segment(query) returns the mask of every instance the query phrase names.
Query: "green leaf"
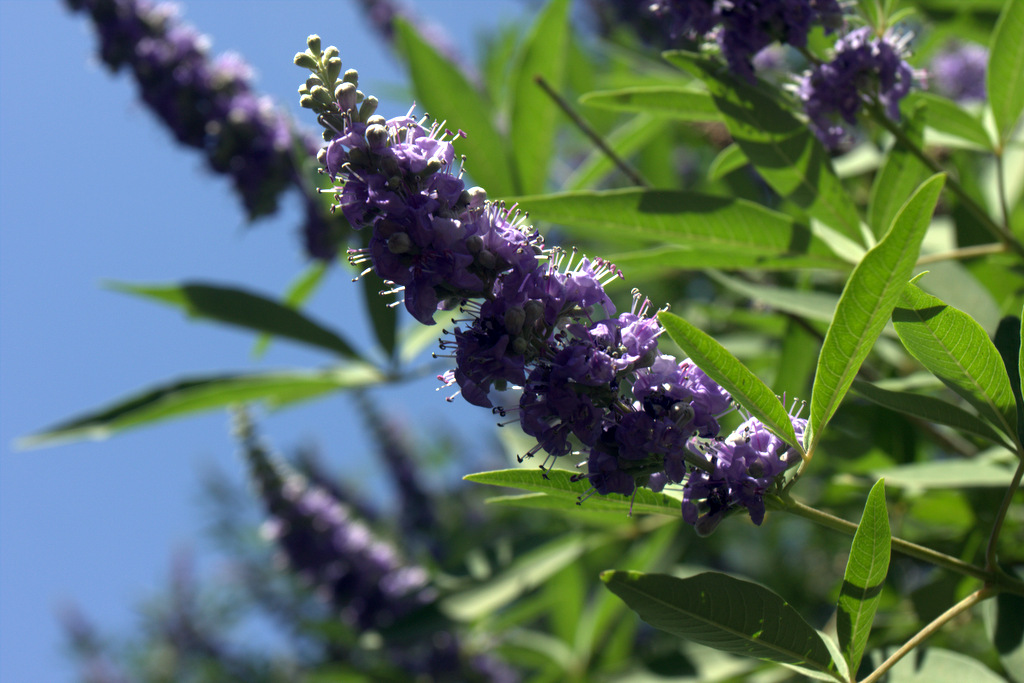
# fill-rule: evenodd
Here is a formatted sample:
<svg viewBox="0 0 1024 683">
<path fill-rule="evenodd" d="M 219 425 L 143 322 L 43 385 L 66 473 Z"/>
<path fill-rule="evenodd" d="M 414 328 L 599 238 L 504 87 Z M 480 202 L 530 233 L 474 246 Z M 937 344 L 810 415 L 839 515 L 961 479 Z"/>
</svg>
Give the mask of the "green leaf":
<svg viewBox="0 0 1024 683">
<path fill-rule="evenodd" d="M 837 631 L 842 652 L 851 672 L 857 671 L 868 639 L 889 566 L 891 546 L 891 535 L 885 498 L 884 480 L 880 480 L 871 488 L 860 523 L 853 539 L 838 603 Z"/>
<path fill-rule="evenodd" d="M 1001 592 L 993 599 L 983 604 L 983 614 L 988 636 L 998 654 L 1001 663 L 1015 683 L 1024 683 L 1024 597 L 1005 592 Z"/>
<path fill-rule="evenodd" d="M 660 312 L 657 317 L 667 333 L 683 350 L 698 367 L 730 393 L 731 397 L 775 434 L 794 447 L 798 453 L 804 454 L 803 447 L 798 440 L 790 418 L 785 408 L 771 389 L 715 340 L 680 317 L 667 312 Z"/>
<path fill-rule="evenodd" d="M 799 290 L 743 281 L 739 278 L 726 275 L 716 270 L 709 269 L 706 273 L 710 278 L 727 288 L 756 302 L 784 312 L 808 319 L 827 323 L 832 320 L 838 301 L 837 295 L 810 290 Z"/>
<path fill-rule="evenodd" d="M 779 595 L 759 585 L 714 572 L 703 573 L 687 579 L 660 574 L 648 574 L 632 571 L 606 571 L 601 574 L 602 581 L 647 623 L 669 633 L 728 653 L 759 658 L 781 663 L 798 664 L 839 679 L 834 662 L 821 636 Z"/>
<path fill-rule="evenodd" d="M 710 95 L 706 91 L 684 86 L 658 85 L 633 87 L 604 91 L 597 91 L 584 94 L 578 99 L 581 104 L 612 110 L 661 115 L 666 117 L 684 121 L 719 121 L 721 117 Z"/>
<path fill-rule="evenodd" d="M 872 475 L 884 478 L 889 486 L 917 491 L 937 489 L 1004 488 L 1010 484 L 1014 475 L 1014 465 L 1007 460 L 1003 461 L 992 458 L 982 458 L 970 461 L 958 460 L 945 460 L 907 464 L 873 471 Z"/>
<path fill-rule="evenodd" d="M 936 398 L 910 392 L 892 391 L 856 379 L 851 386 L 855 392 L 880 406 L 934 423 L 948 426 L 983 438 L 995 444 L 1006 445 L 1005 441 L 987 422 L 958 406 Z"/>
<path fill-rule="evenodd" d="M 741 148 L 735 143 L 731 143 L 720 152 L 712 161 L 708 169 L 708 179 L 711 181 L 717 181 L 734 171 L 744 167 L 749 163 Z"/>
<path fill-rule="evenodd" d="M 109 282 L 108 287 L 117 291 L 144 297 L 179 308 L 192 317 L 209 319 L 289 339 L 325 349 L 344 357 L 359 359 L 360 355 L 352 346 L 335 332 L 312 320 L 293 308 L 256 294 L 242 290 L 200 283 L 188 283 L 166 286 L 147 286 Z"/>
<path fill-rule="evenodd" d="M 987 93 L 1000 138 L 1001 143 L 1008 140 L 1016 123 L 1024 109 L 1024 66 L 1024 41 L 1020 40 L 1024 33 L 1024 0 L 1006 0 L 1002 12 L 994 30 L 989 47 L 989 60 L 986 78 Z"/>
<path fill-rule="evenodd" d="M 809 214 L 851 239 L 861 242 L 860 221 L 856 207 L 832 167 L 827 152 L 811 131 L 780 102 L 767 84 L 752 85 L 731 73 L 725 65 L 692 53 L 678 51 L 665 53 L 666 60 L 693 72 L 704 81 L 734 140 L 765 180 L 779 195 L 804 209 Z"/>
<path fill-rule="evenodd" d="M 906 285 L 919 254 L 921 242 L 928 227 L 945 179 L 940 173 L 922 184 L 903 206 L 883 239 L 867 253 L 855 269 L 843 290 L 833 319 L 822 346 L 812 392 L 808 431 L 805 437 L 808 451 L 813 451 L 823 429 L 837 409 L 859 369 L 885 325 L 901 292 Z"/>
<path fill-rule="evenodd" d="M 933 374 L 972 405 L 1001 432 L 1012 440 L 1016 439 L 1016 406 L 1006 369 L 996 348 L 982 327 L 967 314 L 948 305 L 938 298 L 926 293 L 914 284 L 910 284 L 903 292 L 892 316 L 897 333 L 907 350 Z"/>
<path fill-rule="evenodd" d="M 624 159 L 629 157 L 653 141 L 664 137 L 668 125 L 665 120 L 646 115 L 638 115 L 623 124 L 604 137 L 605 142 L 619 157 Z M 564 181 L 564 188 L 568 191 L 587 189 L 596 185 L 606 176 L 618 168 L 602 149 L 594 149 L 572 172 Z"/>
<path fill-rule="evenodd" d="M 328 269 L 326 262 L 318 261 L 303 272 L 290 286 L 285 295 L 283 303 L 289 307 L 299 309 L 320 285 Z M 253 356 L 259 358 L 264 354 L 271 341 L 271 335 L 261 334 L 253 348 Z"/>
<path fill-rule="evenodd" d="M 897 142 L 887 155 L 885 163 L 875 177 L 870 193 L 868 212 L 868 223 L 876 237 L 883 235 L 906 200 L 921 183 L 931 175 L 930 170 L 906 146 Z M 923 140 L 923 128 L 924 110 L 918 107 L 903 125 L 904 132 L 910 140 L 920 147 Z"/>
<path fill-rule="evenodd" d="M 550 0 L 537 18 L 523 44 L 512 73 L 513 85 L 510 124 L 511 147 L 517 182 L 517 193 L 531 194 L 544 191 L 548 175 L 548 167 L 555 145 L 559 107 L 534 80 L 542 76 L 555 91 L 561 90 L 564 81 L 570 29 L 568 19 L 569 0 Z M 488 187 L 488 192 L 495 196 L 495 192 Z"/>
<path fill-rule="evenodd" d="M 399 16 L 394 21 L 396 45 L 407 63 L 417 102 L 438 121 L 448 120 L 448 129 L 462 129 L 468 135 L 457 142 L 457 151 L 468 156 L 466 170 L 475 183 L 486 188 L 491 197 L 512 194 L 514 186 L 510 161 L 503 138 L 497 131 L 492 122 L 494 118 L 492 105 L 469 81 L 460 69 L 419 35 L 417 29 Z"/>
<path fill-rule="evenodd" d="M 22 439 L 18 445 L 22 447 L 35 447 L 82 439 L 104 439 L 124 430 L 190 414 L 216 409 L 239 403 L 261 401 L 271 409 L 311 398 L 329 392 L 376 384 L 386 380 L 374 366 L 359 362 L 317 372 L 297 371 L 284 371 L 248 374 L 226 374 L 188 378 L 167 383 L 124 398 L 109 406 L 60 423 Z"/>
<path fill-rule="evenodd" d="M 926 647 L 916 656 L 904 657 L 890 670 L 885 680 L 890 683 L 1006 683 L 1005 679 L 994 672 L 979 661 L 967 655 L 935 647 Z"/>
<path fill-rule="evenodd" d="M 511 200 L 528 210 L 532 219 L 559 223 L 570 234 L 632 249 L 645 246 L 673 246 L 679 253 L 690 252 L 705 259 L 704 267 L 740 267 L 749 263 L 756 267 L 848 267 L 805 227 L 787 216 L 742 199 L 721 197 L 685 191 L 631 189 L 622 190 L 588 191 L 515 198 Z"/>
<path fill-rule="evenodd" d="M 916 91 L 908 100 L 907 106 L 914 107 L 916 103 L 921 102 L 926 106 L 925 117 L 927 126 L 944 134 L 959 138 L 972 144 L 976 148 L 987 151 L 993 151 L 993 144 L 989 134 L 980 120 L 951 100 L 934 93 Z"/>
<path fill-rule="evenodd" d="M 578 505 L 581 498 L 591 492 L 592 487 L 585 477 L 581 480 L 574 480 L 576 473 L 557 469 L 550 470 L 516 468 L 471 474 L 464 477 L 466 481 L 490 485 L 521 489 L 541 493 L 561 501 L 566 505 Z M 617 510 L 627 515 L 631 509 L 633 514 L 657 514 L 677 517 L 681 515 L 680 500 L 662 493 L 656 493 L 647 489 L 637 489 L 634 496 L 623 496 L 619 494 L 593 495 L 582 501 L 583 508 L 602 511 Z"/>
<path fill-rule="evenodd" d="M 1016 426 L 1018 435 L 1024 435 L 1024 398 L 1021 385 L 1021 369 L 1024 364 L 1024 358 L 1021 353 L 1022 349 L 1022 327 L 1024 327 L 1024 316 L 1020 319 L 1013 316 L 1007 316 L 1000 320 L 994 339 L 994 344 L 1002 359 L 1008 377 L 1016 408 Z"/>
</svg>

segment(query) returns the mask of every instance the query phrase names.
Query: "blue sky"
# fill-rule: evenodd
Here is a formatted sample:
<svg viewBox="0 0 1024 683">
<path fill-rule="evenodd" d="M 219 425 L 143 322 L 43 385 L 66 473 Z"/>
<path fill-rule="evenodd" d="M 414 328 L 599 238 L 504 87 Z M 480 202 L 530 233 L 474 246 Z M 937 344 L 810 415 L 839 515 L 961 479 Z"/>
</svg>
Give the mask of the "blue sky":
<svg viewBox="0 0 1024 683">
<path fill-rule="evenodd" d="M 242 483 L 244 476 L 222 412 L 129 432 L 104 442 L 75 443 L 36 451 L 17 451 L 16 438 L 160 381 L 211 371 L 323 366 L 329 357 L 280 342 L 258 361 L 251 358 L 252 335 L 187 320 L 173 311 L 101 288 L 102 280 L 167 283 L 191 279 L 237 284 L 269 294 L 281 292 L 306 265 L 298 237 L 299 207 L 293 196 L 280 216 L 249 227 L 226 179 L 208 174 L 198 153 L 173 146 L 169 135 L 136 99 L 135 86 L 127 75 L 111 76 L 94 56 L 95 39 L 84 16 L 70 14 L 58 0 L 0 0 L 0 445 L 0 681 L 69 681 L 74 678 L 54 614 L 59 605 L 72 600 L 106 632 L 128 634 L 139 602 L 165 588 L 174 550 L 191 549 L 213 573 L 218 563 L 202 533 L 206 520 L 197 504 L 201 471 L 213 465 Z M 348 1 L 185 2 L 183 18 L 213 38 L 213 51 L 238 50 L 257 69 L 259 89 L 276 97 L 306 123 L 312 123 L 294 100 L 302 74 L 290 61 L 312 31 L 340 47 L 345 66 L 360 69 L 362 89 L 380 95 L 385 116 L 406 112 L 402 70 Z M 311 442 L 321 445 L 330 465 L 386 494 L 348 400 L 340 396 L 265 418 L 261 429 L 281 449 Z M 414 7 L 434 15 L 470 53 L 478 32 L 522 13 L 520 2 L 417 2 Z M 393 391 L 382 398 L 423 427 L 490 419 L 466 404 L 446 405 L 428 384 Z M 312 314 L 358 339 L 364 332 L 357 294 L 346 273 L 337 270 L 311 303 Z"/>
</svg>

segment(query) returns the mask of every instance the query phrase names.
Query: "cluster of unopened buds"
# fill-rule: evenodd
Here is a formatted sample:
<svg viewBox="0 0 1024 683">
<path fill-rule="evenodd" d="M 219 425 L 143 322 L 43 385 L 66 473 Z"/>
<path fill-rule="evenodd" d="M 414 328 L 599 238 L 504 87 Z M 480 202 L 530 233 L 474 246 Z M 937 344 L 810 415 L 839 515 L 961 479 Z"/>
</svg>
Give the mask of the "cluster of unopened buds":
<svg viewBox="0 0 1024 683">
<path fill-rule="evenodd" d="M 684 518 L 710 531 L 727 513 L 745 506 L 758 524 L 764 513 L 763 495 L 776 486 L 789 463 L 780 441 L 754 420 L 731 436 L 720 440 L 718 418 L 735 409 L 728 393 L 691 362 L 660 353 L 657 340 L 663 331 L 646 300 L 635 290 L 630 311 L 617 314 L 604 286 L 623 275 L 611 263 L 547 246 L 519 210 L 488 201 L 484 189 L 465 187 L 463 163 L 456 164 L 452 141 L 462 135 L 408 114 L 387 120 L 376 113 L 377 100 L 358 91 L 358 75 L 353 69 L 342 74 L 337 48 L 321 49 L 320 38 L 310 35 L 307 50 L 296 55 L 294 63 L 313 72 L 300 89 L 301 104 L 317 113 L 327 142 L 317 158 L 334 183 L 337 205 L 354 228 L 371 230 L 366 248 L 349 250 L 349 261 L 366 272 L 375 271 L 418 321 L 432 326 L 437 310 L 457 310 L 453 328 L 439 344 L 456 366 L 439 378 L 469 402 L 515 420 L 537 443 L 522 458 L 545 452 L 542 468 L 550 468 L 556 458 L 574 453 L 584 458 L 591 494 L 634 494 L 639 486 L 661 491 L 667 484 L 682 485 Z"/>
</svg>

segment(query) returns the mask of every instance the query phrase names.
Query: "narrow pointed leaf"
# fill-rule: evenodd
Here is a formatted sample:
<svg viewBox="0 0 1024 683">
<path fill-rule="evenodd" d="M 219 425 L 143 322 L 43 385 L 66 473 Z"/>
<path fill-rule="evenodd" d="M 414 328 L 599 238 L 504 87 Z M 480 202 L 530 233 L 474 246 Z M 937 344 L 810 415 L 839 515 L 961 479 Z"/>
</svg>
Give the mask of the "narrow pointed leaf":
<svg viewBox="0 0 1024 683">
<path fill-rule="evenodd" d="M 568 18 L 569 0 L 549 0 L 528 33 L 513 71 L 513 86 L 510 123 L 511 150 L 516 174 L 517 192 L 530 194 L 544 191 L 557 131 L 557 120 L 560 113 L 558 106 L 534 80 L 542 76 L 553 89 L 560 91 L 564 82 L 570 30 Z M 488 187 L 488 192 L 495 196 L 495 192 Z M 476 163 L 485 163 L 484 157 Z"/>
<path fill-rule="evenodd" d="M 1006 0 L 989 45 L 989 60 L 986 77 L 987 92 L 1001 142 L 1007 141 L 1024 108 L 1024 42 L 1021 38 L 1024 34 L 1024 0 Z"/>
<path fill-rule="evenodd" d="M 503 139 L 493 125 L 493 108 L 485 96 L 474 87 L 459 68 L 422 38 L 414 27 L 399 17 L 394 20 L 396 44 L 407 64 L 417 101 L 424 110 L 437 120 L 446 121 L 448 129 L 465 131 L 467 136 L 456 142 L 457 153 L 467 155 L 466 171 L 475 183 L 486 188 L 489 194 L 496 197 L 513 193 L 512 167 Z"/>
<path fill-rule="evenodd" d="M 945 489 L 962 490 L 973 488 L 1005 488 L 1013 481 L 1015 465 L 1007 459 L 1002 461 L 992 458 L 977 458 L 971 461 L 959 460 L 941 460 L 906 464 L 872 471 L 873 476 L 884 478 L 890 488 L 904 488 L 916 491 L 935 489 Z"/>
<path fill-rule="evenodd" d="M 967 314 L 948 305 L 938 298 L 926 293 L 914 284 L 910 284 L 903 292 L 892 316 L 897 333 L 907 350 L 938 378 L 972 405 L 1001 432 L 1011 439 L 1016 439 L 1016 407 L 1007 371 L 997 350 L 982 327 Z"/>
<path fill-rule="evenodd" d="M 741 148 L 735 143 L 731 143 L 720 152 L 710 164 L 708 170 L 708 179 L 712 181 L 719 180 L 734 171 L 745 166 L 749 163 Z"/>
<path fill-rule="evenodd" d="M 124 430 L 190 414 L 217 409 L 239 403 L 259 401 L 271 408 L 313 398 L 324 393 L 381 383 L 385 379 L 373 366 L 363 363 L 355 363 L 319 372 L 297 371 L 283 371 L 247 374 L 226 374 L 188 378 L 167 383 L 124 398 L 109 406 L 55 425 L 20 440 L 19 445 L 25 447 L 52 445 L 61 442 L 88 439 L 104 439 Z"/>
<path fill-rule="evenodd" d="M 715 267 L 730 259 L 735 263 L 765 264 L 776 267 L 797 263 L 801 267 L 848 267 L 821 240 L 811 235 L 810 230 L 787 216 L 745 200 L 684 191 L 628 189 L 603 191 L 587 191 L 514 198 L 534 219 L 556 223 L 565 227 L 567 232 L 586 238 L 599 238 L 610 244 L 633 248 L 643 245 L 672 246 L 706 255 L 710 262 L 704 266 Z"/>
<path fill-rule="evenodd" d="M 984 420 L 958 406 L 934 397 L 908 392 L 888 390 L 856 379 L 852 385 L 852 390 L 876 404 L 930 422 L 943 425 L 984 438 L 995 444 L 1006 445 L 1005 438 L 1001 436 Z"/>
<path fill-rule="evenodd" d="M 659 321 L 671 337 L 699 368 L 729 392 L 733 399 L 774 433 L 795 448 L 798 453 L 804 454 L 803 446 L 799 442 L 786 409 L 772 390 L 720 344 L 708 335 L 678 316 L 662 311 L 658 316 Z"/>
<path fill-rule="evenodd" d="M 282 302 L 287 306 L 298 310 L 319 286 L 328 270 L 327 263 L 319 261 L 304 271 L 289 287 Z M 256 358 L 262 356 L 271 342 L 271 336 L 267 334 L 261 334 L 254 346 L 253 354 Z"/>
<path fill-rule="evenodd" d="M 860 367 L 886 323 L 911 274 L 945 179 L 944 175 L 936 175 L 924 183 L 906 202 L 883 239 L 867 253 L 855 269 L 842 292 L 835 314 L 822 346 L 812 392 L 810 414 L 806 438 L 808 450 L 813 451 L 824 427 L 835 413 Z"/>
<path fill-rule="evenodd" d="M 640 86 L 607 91 L 597 91 L 584 94 L 579 98 L 580 104 L 613 110 L 653 114 L 686 121 L 716 121 L 722 119 L 710 95 L 705 91 L 683 86 L 659 85 L 657 86 Z"/>
<path fill-rule="evenodd" d="M 519 468 L 478 473 L 467 475 L 463 479 L 476 483 L 520 489 L 540 493 L 576 505 L 592 488 L 586 478 L 576 481 L 572 480 L 575 473 L 558 469 L 543 471 L 539 469 Z M 633 514 L 657 514 L 677 517 L 681 515 L 681 500 L 645 489 L 637 489 L 635 496 L 623 496 L 618 494 L 594 495 L 582 502 L 582 509 L 609 510 L 618 510 L 626 514 L 632 509 Z"/>
<path fill-rule="evenodd" d="M 667 60 L 693 73 L 704 81 L 732 137 L 768 184 L 782 197 L 791 201 L 850 239 L 861 242 L 860 221 L 855 205 L 832 168 L 827 152 L 807 126 L 793 115 L 776 97 L 766 84 L 752 85 L 729 71 L 724 65 L 692 53 L 678 51 L 664 53 Z"/>
<path fill-rule="evenodd" d="M 779 595 L 759 585 L 714 572 L 703 573 L 687 579 L 659 574 L 648 574 L 632 571 L 607 571 L 601 574 L 602 581 L 647 623 L 674 635 L 732 654 L 754 657 L 782 663 L 797 664 L 838 678 L 835 664 L 821 636 Z"/>
<path fill-rule="evenodd" d="M 905 201 L 920 184 L 931 175 L 931 170 L 904 145 L 897 143 L 889 152 L 881 169 L 876 175 L 873 183 L 869 200 L 868 215 L 868 223 L 875 237 L 881 237 L 889 227 Z M 908 117 L 903 125 L 904 132 L 908 138 L 919 146 L 922 144 L 925 112 L 921 107 Z"/>
<path fill-rule="evenodd" d="M 167 286 L 150 286 L 121 283 L 110 283 L 109 287 L 117 291 L 140 296 L 174 306 L 192 317 L 207 319 L 229 324 L 323 348 L 343 357 L 357 359 L 362 357 L 350 344 L 337 333 L 314 321 L 292 307 L 244 290 L 199 283 L 189 283 Z"/>
<path fill-rule="evenodd" d="M 928 127 L 945 134 L 957 137 L 970 143 L 977 148 L 987 151 L 993 151 L 993 144 L 989 134 L 980 120 L 972 114 L 966 111 L 953 101 L 934 93 L 924 92 L 915 92 L 910 100 L 910 107 L 916 102 L 923 102 L 926 107 L 926 122 Z"/>
<path fill-rule="evenodd" d="M 856 672 L 864 652 L 889 566 L 891 546 L 891 535 L 885 498 L 884 480 L 879 480 L 872 488 L 868 496 L 858 529 L 854 536 L 837 607 L 837 632 L 843 655 L 851 672 Z"/>
</svg>

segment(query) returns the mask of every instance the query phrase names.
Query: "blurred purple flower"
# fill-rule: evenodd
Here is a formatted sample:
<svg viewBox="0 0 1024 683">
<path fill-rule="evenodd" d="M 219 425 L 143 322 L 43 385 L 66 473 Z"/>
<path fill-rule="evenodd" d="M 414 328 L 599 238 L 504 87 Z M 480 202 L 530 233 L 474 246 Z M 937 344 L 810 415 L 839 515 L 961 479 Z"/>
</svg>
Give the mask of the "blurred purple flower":
<svg viewBox="0 0 1024 683">
<path fill-rule="evenodd" d="M 989 52 L 985 47 L 971 43 L 963 43 L 954 45 L 936 55 L 932 60 L 929 75 L 937 90 L 941 93 L 959 102 L 986 100 L 986 75 Z"/>
</svg>

